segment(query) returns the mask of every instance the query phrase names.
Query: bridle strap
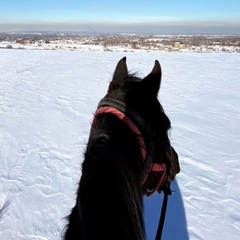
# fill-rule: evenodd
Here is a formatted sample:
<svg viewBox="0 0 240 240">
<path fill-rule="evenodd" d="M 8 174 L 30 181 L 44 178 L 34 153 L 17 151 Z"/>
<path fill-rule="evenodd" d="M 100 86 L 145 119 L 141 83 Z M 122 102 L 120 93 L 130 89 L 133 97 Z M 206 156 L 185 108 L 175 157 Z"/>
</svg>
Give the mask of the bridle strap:
<svg viewBox="0 0 240 240">
<path fill-rule="evenodd" d="M 129 117 L 129 119 L 136 122 L 144 131 L 149 137 L 150 135 L 150 141 L 148 145 L 149 145 L 145 158 L 143 158 L 143 171 L 141 183 L 143 185 L 147 179 L 149 171 L 151 168 L 151 164 L 155 155 L 156 149 L 155 135 L 152 130 L 150 126 L 135 110 L 128 106 L 124 103 L 114 99 L 110 98 L 104 98 L 99 102 L 98 107 L 98 109 L 103 108 L 101 107 L 108 106 L 113 107 L 119 110 Z M 151 191 L 151 193 L 146 193 L 147 195 L 148 196 L 152 195 L 158 189 L 154 188 L 154 191 Z M 146 147 L 144 143 L 145 149 Z"/>
<path fill-rule="evenodd" d="M 98 107 L 98 108 L 104 106 L 110 106 L 115 108 L 118 109 L 124 113 L 132 120 L 133 120 L 145 131 L 147 135 L 151 135 L 153 134 L 152 130 L 150 126 L 134 109 L 122 102 L 115 99 L 109 98 L 104 98 L 99 102 Z"/>
<path fill-rule="evenodd" d="M 98 105 L 98 109 L 96 113 L 101 112 L 104 107 L 104 112 L 111 112 L 119 118 L 123 120 L 136 134 L 140 145 L 143 158 L 143 166 L 141 184 L 142 186 L 148 178 L 150 172 L 163 172 L 163 173 L 158 180 L 154 188 L 146 192 L 146 196 L 150 196 L 158 190 L 161 184 L 162 184 L 168 173 L 167 165 L 163 166 L 163 164 L 153 163 L 153 160 L 156 153 L 156 145 L 157 141 L 156 136 L 149 124 L 132 108 L 124 103 L 115 99 L 105 97 L 105 98 L 101 99 Z M 146 149 L 146 144 L 142 136 L 141 131 L 143 131 L 145 136 L 149 136 L 147 150 Z M 169 151 L 168 155 L 172 153 Z M 170 158 L 171 160 L 171 155 Z"/>
<path fill-rule="evenodd" d="M 137 127 L 126 115 L 126 114 L 119 110 L 114 107 L 104 106 L 99 108 L 98 108 L 95 114 L 94 119 L 98 114 L 105 113 L 111 113 L 118 117 L 118 118 L 122 121 L 136 134 L 139 144 L 141 148 L 141 152 L 143 160 L 145 159 L 147 154 L 146 149 L 145 143 L 143 138 L 142 135 Z"/>
</svg>

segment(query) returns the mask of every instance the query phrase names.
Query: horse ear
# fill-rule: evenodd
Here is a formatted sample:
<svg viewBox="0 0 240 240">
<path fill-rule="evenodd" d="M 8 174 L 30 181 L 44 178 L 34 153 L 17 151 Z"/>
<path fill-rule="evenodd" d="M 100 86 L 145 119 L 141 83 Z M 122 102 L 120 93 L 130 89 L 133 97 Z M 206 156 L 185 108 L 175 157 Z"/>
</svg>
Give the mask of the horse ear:
<svg viewBox="0 0 240 240">
<path fill-rule="evenodd" d="M 157 61 L 156 59 L 155 64 L 153 68 L 151 73 L 149 74 L 154 74 L 159 75 L 160 82 L 161 80 L 161 76 L 162 72 L 160 64 L 158 60 Z"/>
<path fill-rule="evenodd" d="M 161 67 L 159 61 L 156 60 L 153 68 L 149 75 L 146 76 L 142 81 L 142 83 L 144 86 L 145 91 L 148 91 L 151 97 L 157 97 L 158 92 L 160 88 L 162 72 Z"/>
<path fill-rule="evenodd" d="M 126 57 L 123 57 L 118 63 L 115 70 L 113 77 L 113 80 L 111 81 L 116 82 L 121 81 L 124 77 L 128 75 L 128 71 L 126 63 Z"/>
</svg>

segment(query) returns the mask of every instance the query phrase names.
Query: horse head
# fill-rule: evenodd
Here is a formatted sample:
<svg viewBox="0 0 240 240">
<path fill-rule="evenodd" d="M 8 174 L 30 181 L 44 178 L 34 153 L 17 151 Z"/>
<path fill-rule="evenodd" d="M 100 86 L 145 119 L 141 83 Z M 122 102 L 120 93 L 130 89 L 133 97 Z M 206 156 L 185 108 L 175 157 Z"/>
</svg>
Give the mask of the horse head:
<svg viewBox="0 0 240 240">
<path fill-rule="evenodd" d="M 142 79 L 133 74 L 129 73 L 126 62 L 126 56 L 118 62 L 106 95 L 99 103 L 94 116 L 82 166 L 82 173 L 77 194 L 76 204 L 68 218 L 69 222 L 65 235 L 65 239 L 92 239 L 141 240 L 145 239 L 142 195 L 150 196 L 157 191 L 165 193 L 170 190 L 170 184 L 174 177 L 179 171 L 178 159 L 177 154 L 171 145 L 168 134 L 171 127 L 171 123 L 158 99 L 162 73 L 160 63 L 156 60 L 152 71 Z"/>
<path fill-rule="evenodd" d="M 144 168 L 142 186 L 143 194 L 151 195 L 156 191 L 160 192 L 170 185 L 176 174 L 179 173 L 180 169 L 178 161 L 178 155 L 170 143 L 169 136 L 169 131 L 171 127 L 171 123 L 158 99 L 159 90 L 161 85 L 162 71 L 159 61 L 156 60 L 153 69 L 147 76 L 142 79 L 135 76 L 135 74 L 129 74 L 126 62 L 126 56 L 118 62 L 111 83 L 110 81 L 108 92 L 105 98 L 111 98 L 124 103 L 127 108 L 131 109 L 126 113 L 131 115 L 130 111 L 133 111 L 137 113 L 143 123 L 139 124 L 133 116 L 132 120 L 136 122 L 144 139 L 146 150 L 148 154 L 152 155 L 152 163 L 145 163 L 147 169 Z M 166 172 L 161 169 L 161 165 L 166 163 Z M 155 151 L 150 145 L 155 144 Z M 140 125 L 144 125 L 146 126 L 138 126 Z"/>
</svg>

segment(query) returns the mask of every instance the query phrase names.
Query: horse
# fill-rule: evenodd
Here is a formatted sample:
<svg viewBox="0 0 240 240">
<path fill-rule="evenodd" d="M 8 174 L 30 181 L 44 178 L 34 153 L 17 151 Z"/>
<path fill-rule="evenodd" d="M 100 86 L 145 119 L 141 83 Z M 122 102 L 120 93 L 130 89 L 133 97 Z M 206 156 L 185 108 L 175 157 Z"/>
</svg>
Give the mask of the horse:
<svg viewBox="0 0 240 240">
<path fill-rule="evenodd" d="M 156 191 L 160 192 L 169 189 L 171 182 L 179 171 L 178 155 L 170 143 L 169 134 L 171 123 L 158 99 L 158 93 L 160 88 L 162 73 L 160 63 L 156 60 L 152 70 L 143 80 L 128 70 L 125 56 L 117 64 L 106 94 L 100 102 L 94 115 L 82 165 L 82 172 L 76 196 L 76 203 L 67 219 L 64 235 L 65 240 L 73 239 L 138 240 L 144 240 L 146 237 L 143 213 L 143 195 L 151 196 Z"/>
</svg>

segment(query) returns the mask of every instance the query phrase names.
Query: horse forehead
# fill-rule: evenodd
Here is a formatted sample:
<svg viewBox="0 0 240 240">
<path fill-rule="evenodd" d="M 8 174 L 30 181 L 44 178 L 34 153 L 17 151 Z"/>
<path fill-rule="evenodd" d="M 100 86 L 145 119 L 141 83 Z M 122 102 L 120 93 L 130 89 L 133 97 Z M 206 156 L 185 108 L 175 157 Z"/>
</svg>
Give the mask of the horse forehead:
<svg viewBox="0 0 240 240">
<path fill-rule="evenodd" d="M 110 82 L 107 94 L 108 97 L 116 98 L 117 99 L 118 97 L 123 95 L 129 97 L 129 99 L 134 96 L 135 97 L 137 97 L 137 82 L 139 82 L 139 80 L 137 77 L 133 76 L 125 76 L 123 80 L 118 82 L 117 83 L 112 81 Z"/>
</svg>

